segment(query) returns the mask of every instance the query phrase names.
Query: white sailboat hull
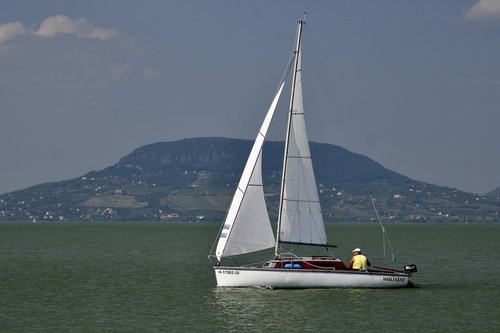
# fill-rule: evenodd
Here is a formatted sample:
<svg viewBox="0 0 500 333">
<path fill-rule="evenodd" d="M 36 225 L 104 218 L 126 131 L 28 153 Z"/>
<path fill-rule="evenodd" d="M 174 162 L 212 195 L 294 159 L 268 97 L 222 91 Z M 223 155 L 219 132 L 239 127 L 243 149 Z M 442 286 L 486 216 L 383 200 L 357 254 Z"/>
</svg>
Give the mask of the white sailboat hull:
<svg viewBox="0 0 500 333">
<path fill-rule="evenodd" d="M 332 270 L 313 270 L 239 267 L 227 267 L 215 266 L 214 268 L 218 287 L 258 287 L 281 288 L 391 288 L 400 288 L 407 287 L 412 285 L 409 279 L 409 274 L 403 273 L 391 273 L 375 272 Z"/>
</svg>

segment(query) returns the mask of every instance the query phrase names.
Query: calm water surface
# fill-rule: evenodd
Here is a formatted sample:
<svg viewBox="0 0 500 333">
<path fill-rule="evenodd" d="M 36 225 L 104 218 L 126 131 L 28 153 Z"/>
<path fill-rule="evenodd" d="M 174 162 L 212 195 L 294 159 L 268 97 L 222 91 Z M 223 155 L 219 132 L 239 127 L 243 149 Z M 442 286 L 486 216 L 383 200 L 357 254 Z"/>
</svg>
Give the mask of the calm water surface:
<svg viewBox="0 0 500 333">
<path fill-rule="evenodd" d="M 207 257 L 220 225 L 185 224 L 42 224 L 34 224 L 0 224 L 0 332 L 282 332 L 353 332 L 357 331 L 380 332 L 404 331 L 419 332 L 500 332 L 500 279 L 500 225 L 386 225 L 397 258 L 396 267 L 415 262 L 420 270 L 413 276 L 418 288 L 389 290 L 277 290 L 216 288 L 214 274 Z M 332 224 L 328 226 L 330 241 L 340 246 L 335 253 L 345 260 L 349 259 L 352 248 L 359 246 L 373 263 L 389 262 L 383 258 L 381 229 L 375 225 Z"/>
</svg>

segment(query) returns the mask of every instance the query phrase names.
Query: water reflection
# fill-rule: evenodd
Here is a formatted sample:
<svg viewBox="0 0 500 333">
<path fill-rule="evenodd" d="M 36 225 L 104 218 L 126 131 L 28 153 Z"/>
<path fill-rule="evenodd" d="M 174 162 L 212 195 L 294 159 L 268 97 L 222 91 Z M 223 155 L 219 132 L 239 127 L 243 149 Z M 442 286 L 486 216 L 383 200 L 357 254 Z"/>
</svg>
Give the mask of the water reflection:
<svg viewBox="0 0 500 333">
<path fill-rule="evenodd" d="M 374 290 L 332 289 L 277 290 L 250 288 L 214 288 L 212 293 L 214 305 L 218 308 L 217 320 L 221 329 L 228 330 L 258 331 L 267 330 L 281 330 L 285 329 L 290 332 L 323 330 L 328 327 L 340 329 L 355 324 L 349 320 L 357 321 L 374 304 L 367 301 Z"/>
<path fill-rule="evenodd" d="M 261 330 L 263 326 L 269 329 L 274 327 L 278 328 L 281 327 L 283 310 L 287 308 L 286 299 L 282 293 L 270 290 L 253 288 L 214 288 L 213 292 L 214 302 L 215 306 L 219 309 L 219 321 L 226 324 L 225 328 L 246 331 L 257 331 Z"/>
</svg>

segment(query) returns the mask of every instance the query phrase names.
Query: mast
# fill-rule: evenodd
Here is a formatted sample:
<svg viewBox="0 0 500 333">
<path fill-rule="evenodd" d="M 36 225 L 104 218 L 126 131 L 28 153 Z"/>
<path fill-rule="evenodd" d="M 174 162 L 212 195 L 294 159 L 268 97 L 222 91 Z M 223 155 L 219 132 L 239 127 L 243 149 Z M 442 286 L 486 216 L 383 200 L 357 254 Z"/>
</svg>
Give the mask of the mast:
<svg viewBox="0 0 500 333">
<path fill-rule="evenodd" d="M 292 118 L 294 107 L 294 98 L 297 74 L 298 70 L 299 62 L 299 54 L 301 47 L 301 40 L 303 24 L 305 24 L 305 20 L 299 20 L 297 29 L 296 46 L 294 52 L 295 58 L 290 100 L 290 105 L 288 113 L 287 129 L 285 139 L 284 157 L 283 162 L 282 175 L 279 207 L 277 228 L 275 250 L 275 255 L 278 255 L 279 250 L 281 227 L 282 214 L 284 197 L 286 171 L 287 165 L 287 158 L 289 146 L 290 134 L 291 126 L 292 122 Z"/>
</svg>

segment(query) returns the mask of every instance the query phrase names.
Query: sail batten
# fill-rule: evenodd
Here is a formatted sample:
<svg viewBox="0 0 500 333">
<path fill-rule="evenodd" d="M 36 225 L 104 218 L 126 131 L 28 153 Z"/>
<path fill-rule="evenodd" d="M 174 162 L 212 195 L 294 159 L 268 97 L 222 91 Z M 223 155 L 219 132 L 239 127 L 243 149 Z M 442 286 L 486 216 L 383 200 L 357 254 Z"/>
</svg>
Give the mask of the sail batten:
<svg viewBox="0 0 500 333">
<path fill-rule="evenodd" d="M 307 200 L 293 199 L 284 199 L 284 201 L 290 201 L 299 203 L 300 202 L 317 202 L 319 203 L 320 201 Z"/>
</svg>

